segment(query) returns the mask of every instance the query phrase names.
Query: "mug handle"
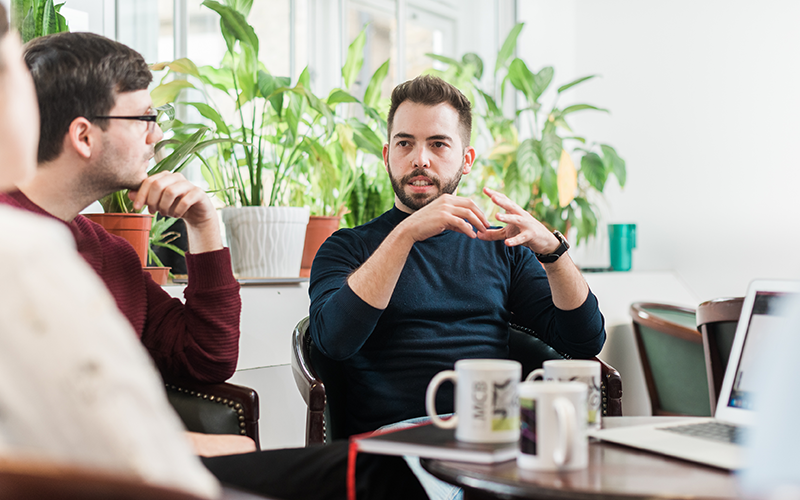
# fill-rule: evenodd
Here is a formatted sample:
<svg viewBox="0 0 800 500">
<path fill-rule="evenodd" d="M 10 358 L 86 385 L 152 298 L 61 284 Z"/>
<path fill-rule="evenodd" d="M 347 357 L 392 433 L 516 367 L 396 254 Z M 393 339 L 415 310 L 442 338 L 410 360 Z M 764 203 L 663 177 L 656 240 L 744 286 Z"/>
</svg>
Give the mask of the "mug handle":
<svg viewBox="0 0 800 500">
<path fill-rule="evenodd" d="M 537 376 L 541 378 L 541 380 L 544 380 L 544 369 L 540 368 L 538 368 L 529 373 L 527 377 L 525 378 L 525 382 L 535 380 Z"/>
<path fill-rule="evenodd" d="M 576 412 L 572 403 L 567 398 L 559 397 L 553 402 L 558 424 L 557 446 L 553 453 L 553 460 L 557 466 L 561 467 L 570 461 L 571 457 L 571 451 L 573 447 L 574 435 L 577 427 Z"/>
<path fill-rule="evenodd" d="M 454 414 L 452 417 L 446 420 L 440 418 L 437 413 L 435 406 L 435 397 L 439 387 L 444 381 L 451 380 L 455 385 L 457 380 L 457 373 L 453 370 L 445 370 L 435 375 L 431 380 L 426 391 L 426 410 L 434 425 L 441 428 L 450 429 L 455 428 L 457 424 L 457 415 Z"/>
</svg>

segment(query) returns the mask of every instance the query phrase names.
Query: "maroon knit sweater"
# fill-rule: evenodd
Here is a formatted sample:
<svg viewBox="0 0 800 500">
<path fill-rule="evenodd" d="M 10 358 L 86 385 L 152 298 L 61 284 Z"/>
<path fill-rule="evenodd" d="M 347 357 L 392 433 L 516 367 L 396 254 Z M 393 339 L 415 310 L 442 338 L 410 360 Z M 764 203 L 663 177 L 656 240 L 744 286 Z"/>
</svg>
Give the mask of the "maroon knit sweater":
<svg viewBox="0 0 800 500">
<path fill-rule="evenodd" d="M 68 226 L 74 236 L 80 254 L 102 279 L 113 296 L 120 310 L 127 318 L 154 360 L 165 379 L 170 381 L 193 380 L 206 383 L 219 383 L 228 379 L 234 372 L 238 361 L 239 327 L 241 304 L 238 282 L 233 277 L 228 249 L 197 254 L 187 254 L 187 270 L 190 281 L 184 292 L 185 304 L 169 295 L 143 270 L 135 251 L 126 240 L 108 233 L 99 225 L 79 215 Z M 19 191 L 0 193 L 1 203 L 59 220 L 35 204 Z"/>
</svg>

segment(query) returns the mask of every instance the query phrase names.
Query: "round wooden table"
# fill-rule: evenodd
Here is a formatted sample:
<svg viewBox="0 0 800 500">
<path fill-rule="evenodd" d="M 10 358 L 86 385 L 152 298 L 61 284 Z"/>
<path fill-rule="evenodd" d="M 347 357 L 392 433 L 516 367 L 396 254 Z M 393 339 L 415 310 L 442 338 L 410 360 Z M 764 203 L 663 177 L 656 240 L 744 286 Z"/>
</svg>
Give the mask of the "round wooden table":
<svg viewBox="0 0 800 500">
<path fill-rule="evenodd" d="M 589 466 L 585 470 L 570 472 L 538 472 L 519 469 L 514 461 L 491 465 L 485 465 L 429 459 L 421 460 L 423 467 L 438 478 L 464 488 L 465 499 L 562 499 L 589 500 L 634 499 L 724 499 L 741 498 L 735 475 L 727 471 L 609 443 L 591 441 L 589 447 Z"/>
</svg>

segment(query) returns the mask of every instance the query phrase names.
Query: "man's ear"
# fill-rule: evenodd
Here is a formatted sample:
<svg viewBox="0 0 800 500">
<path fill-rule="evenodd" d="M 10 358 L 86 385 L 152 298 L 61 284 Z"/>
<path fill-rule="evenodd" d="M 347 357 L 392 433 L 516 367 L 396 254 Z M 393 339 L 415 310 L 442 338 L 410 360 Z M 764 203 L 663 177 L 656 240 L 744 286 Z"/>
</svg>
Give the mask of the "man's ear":
<svg viewBox="0 0 800 500">
<path fill-rule="evenodd" d="M 388 143 L 383 145 L 383 152 L 384 166 L 388 173 L 388 166 L 389 162 L 388 159 L 389 151 L 389 147 Z"/>
<path fill-rule="evenodd" d="M 470 146 L 465 148 L 463 165 L 464 165 L 462 172 L 463 175 L 469 174 L 474 163 L 476 156 L 476 152 L 474 148 Z"/>
<path fill-rule="evenodd" d="M 97 127 L 84 117 L 77 117 L 71 122 L 67 133 L 64 139 L 64 147 L 74 150 L 81 157 L 88 159 L 92 156 L 92 150 L 95 145 L 96 138 L 92 133 Z"/>
</svg>

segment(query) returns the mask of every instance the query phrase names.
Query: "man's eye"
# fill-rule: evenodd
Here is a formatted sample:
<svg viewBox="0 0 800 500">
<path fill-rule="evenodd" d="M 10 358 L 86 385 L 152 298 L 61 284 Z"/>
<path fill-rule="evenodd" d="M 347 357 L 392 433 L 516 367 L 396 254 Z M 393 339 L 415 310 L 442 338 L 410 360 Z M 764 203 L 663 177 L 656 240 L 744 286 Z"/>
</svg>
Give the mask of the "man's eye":
<svg viewBox="0 0 800 500">
<path fill-rule="evenodd" d="M 397 145 L 400 147 L 405 147 L 409 145 L 409 142 L 405 140 L 400 140 L 402 141 L 398 141 Z"/>
<path fill-rule="evenodd" d="M 447 146 L 447 144 L 443 142 L 439 141 L 437 141 L 433 143 L 433 146 L 436 148 L 442 148 Z"/>
</svg>

